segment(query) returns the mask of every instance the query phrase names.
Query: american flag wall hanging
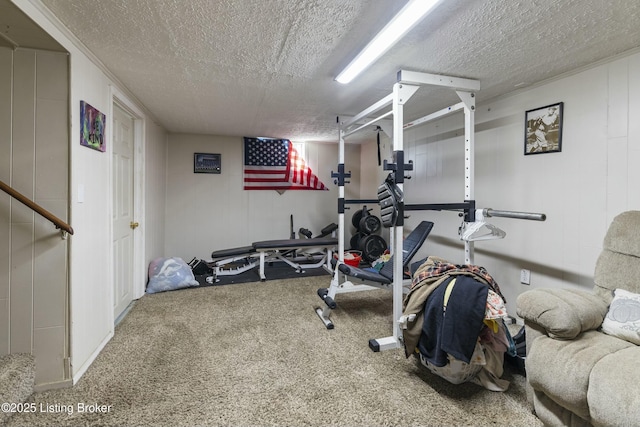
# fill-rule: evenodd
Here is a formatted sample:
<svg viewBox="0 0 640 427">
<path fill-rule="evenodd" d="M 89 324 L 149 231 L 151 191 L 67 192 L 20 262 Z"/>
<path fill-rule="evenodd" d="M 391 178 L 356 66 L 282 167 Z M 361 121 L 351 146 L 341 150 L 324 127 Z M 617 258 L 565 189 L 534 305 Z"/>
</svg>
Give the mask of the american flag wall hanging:
<svg viewBox="0 0 640 427">
<path fill-rule="evenodd" d="M 244 141 L 244 190 L 328 190 L 302 159 L 289 140 L 285 139 L 251 138 L 245 136 Z"/>
</svg>

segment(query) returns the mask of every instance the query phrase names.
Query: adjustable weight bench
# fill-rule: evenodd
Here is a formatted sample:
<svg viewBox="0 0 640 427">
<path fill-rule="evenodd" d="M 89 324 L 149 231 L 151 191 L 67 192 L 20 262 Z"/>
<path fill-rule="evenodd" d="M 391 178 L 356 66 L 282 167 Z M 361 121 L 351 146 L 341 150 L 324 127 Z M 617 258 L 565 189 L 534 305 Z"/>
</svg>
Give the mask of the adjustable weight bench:
<svg viewBox="0 0 640 427">
<path fill-rule="evenodd" d="M 252 247 L 259 255 L 259 263 L 260 267 L 259 272 L 261 281 L 266 280 L 264 269 L 266 262 L 282 261 L 289 265 L 299 273 L 304 273 L 303 268 L 318 268 L 324 265 L 330 272 L 333 249 L 338 243 L 338 239 L 331 237 L 322 237 L 320 238 L 298 239 L 270 240 L 266 241 L 254 242 Z M 321 249 L 324 251 L 318 262 L 313 254 L 302 255 L 297 253 L 298 250 L 308 250 L 311 249 Z M 292 258 L 286 255 L 292 251 L 296 251 L 296 256 Z M 304 263 L 300 262 L 308 261 Z"/>
<path fill-rule="evenodd" d="M 329 288 L 321 288 L 317 290 L 318 295 L 324 302 L 327 307 L 321 308 L 317 308 L 316 312 L 328 329 L 333 329 L 334 325 L 330 319 L 331 310 L 336 308 L 335 295 L 339 293 L 349 292 L 357 290 L 368 290 L 371 286 L 384 289 L 390 289 L 393 285 L 393 261 L 394 255 L 390 260 L 386 262 L 379 272 L 373 271 L 373 269 L 363 269 L 342 263 L 338 263 L 336 272 Z M 429 221 L 422 221 L 413 231 L 403 239 L 403 251 L 402 255 L 403 263 L 403 270 L 405 270 L 428 236 L 433 227 L 434 223 Z M 345 280 L 340 280 L 338 272 L 342 274 Z"/>
<path fill-rule="evenodd" d="M 334 223 L 331 223 L 322 229 L 319 235 L 314 237 L 319 238 L 331 235 L 333 236 L 334 234 L 338 229 L 338 225 Z M 309 230 L 305 228 L 300 228 L 299 230 L 299 234 L 300 236 L 304 236 L 307 238 L 312 238 L 312 232 Z"/>
<path fill-rule="evenodd" d="M 218 276 L 228 276 L 240 274 L 259 266 L 259 274 L 262 281 L 266 280 L 265 265 L 270 262 L 283 261 L 299 273 L 303 273 L 305 268 L 318 268 L 325 265 L 330 272 L 333 249 L 338 243 L 338 239 L 331 237 L 319 237 L 315 238 L 272 240 L 255 242 L 250 246 L 246 246 L 215 251 L 211 253 L 212 260 L 206 264 L 214 271 L 212 276 L 206 279 L 208 283 L 214 283 Z M 310 249 L 322 249 L 322 254 L 310 253 Z M 241 263 L 236 267 L 225 267 L 234 263 Z"/>
<path fill-rule="evenodd" d="M 206 264 L 212 269 L 213 273 L 212 277 L 207 277 L 207 282 L 212 283 L 216 281 L 218 276 L 226 276 L 237 275 L 250 270 L 259 265 L 258 255 L 252 246 L 244 246 L 235 248 L 213 251 L 211 255 L 212 260 Z M 226 268 L 224 267 L 239 262 L 243 263 L 236 267 Z"/>
</svg>

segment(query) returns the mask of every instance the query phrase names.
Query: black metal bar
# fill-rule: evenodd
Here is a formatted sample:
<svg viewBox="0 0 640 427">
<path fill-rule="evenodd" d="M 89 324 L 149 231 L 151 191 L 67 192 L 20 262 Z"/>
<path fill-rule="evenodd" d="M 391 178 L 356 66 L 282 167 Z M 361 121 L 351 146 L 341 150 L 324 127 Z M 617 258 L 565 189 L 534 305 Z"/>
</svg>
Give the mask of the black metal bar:
<svg viewBox="0 0 640 427">
<path fill-rule="evenodd" d="M 351 173 L 349 172 L 345 172 L 345 166 L 343 163 L 339 163 L 341 164 L 338 164 L 338 171 L 337 173 L 332 171 L 331 173 L 331 177 L 334 178 L 338 178 L 333 182 L 336 184 L 340 186 L 344 186 L 345 184 L 350 182 L 345 180 L 351 177 Z"/>
<path fill-rule="evenodd" d="M 444 210 L 449 211 L 459 211 L 464 212 L 465 218 L 464 217 L 465 222 L 475 222 L 475 200 L 471 200 L 460 203 L 446 203 L 424 204 L 404 204 L 404 210 L 409 211 L 427 210 L 442 211 Z"/>
<path fill-rule="evenodd" d="M 546 214 L 542 213 L 538 213 L 520 212 L 514 211 L 496 210 L 488 208 L 489 209 L 484 209 L 483 214 L 488 217 L 502 217 L 520 219 L 540 221 L 546 221 Z"/>
<path fill-rule="evenodd" d="M 444 210 L 453 211 L 463 211 L 469 209 L 471 205 L 468 201 L 463 203 L 448 203 L 426 204 L 405 204 L 405 210 L 415 210 L 413 211 L 422 210 L 431 210 L 440 211 Z"/>
<path fill-rule="evenodd" d="M 383 161 L 383 170 L 388 170 L 395 171 L 396 169 L 396 167 L 395 163 L 389 163 L 386 158 Z"/>
<path fill-rule="evenodd" d="M 380 200 L 376 199 L 345 199 L 344 202 L 346 204 L 378 204 Z"/>
<path fill-rule="evenodd" d="M 465 202 L 469 203 L 469 209 L 465 211 L 465 222 L 475 222 L 476 220 L 475 216 L 476 208 L 476 204 L 475 200 L 466 200 Z"/>
<path fill-rule="evenodd" d="M 400 150 L 394 152 L 394 158 L 396 166 L 396 170 L 395 179 L 396 184 L 400 184 L 404 182 L 404 172 L 405 168 L 404 159 L 404 151 Z"/>
</svg>

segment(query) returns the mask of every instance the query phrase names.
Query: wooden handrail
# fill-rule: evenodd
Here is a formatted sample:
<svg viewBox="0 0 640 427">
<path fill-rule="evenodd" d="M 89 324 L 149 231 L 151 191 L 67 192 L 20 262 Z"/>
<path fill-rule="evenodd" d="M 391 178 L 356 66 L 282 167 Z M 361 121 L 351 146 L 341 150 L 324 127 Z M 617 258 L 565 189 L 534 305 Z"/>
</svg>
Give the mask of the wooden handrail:
<svg viewBox="0 0 640 427">
<path fill-rule="evenodd" d="M 0 189 L 36 212 L 54 224 L 56 228 L 63 230 L 72 235 L 74 234 L 73 228 L 68 224 L 53 214 L 31 200 L 19 192 L 0 180 Z"/>
</svg>

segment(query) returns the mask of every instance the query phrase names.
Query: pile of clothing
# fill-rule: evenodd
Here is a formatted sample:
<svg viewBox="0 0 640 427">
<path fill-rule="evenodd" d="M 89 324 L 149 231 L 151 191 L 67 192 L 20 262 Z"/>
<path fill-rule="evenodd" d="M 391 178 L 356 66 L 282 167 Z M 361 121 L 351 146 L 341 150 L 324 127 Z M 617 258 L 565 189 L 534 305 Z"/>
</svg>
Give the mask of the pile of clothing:
<svg viewBox="0 0 640 427">
<path fill-rule="evenodd" d="M 454 384 L 473 382 L 493 391 L 505 391 L 509 385 L 508 381 L 501 379 L 505 353 L 515 355 L 515 345 L 504 321 L 508 316 L 505 306 L 505 301 L 496 282 L 483 267 L 472 265 L 457 265 L 437 257 L 430 257 L 414 272 L 411 288 L 403 303 L 403 317 L 410 319 L 402 333 L 406 356 L 416 355 L 430 371 Z"/>
</svg>

